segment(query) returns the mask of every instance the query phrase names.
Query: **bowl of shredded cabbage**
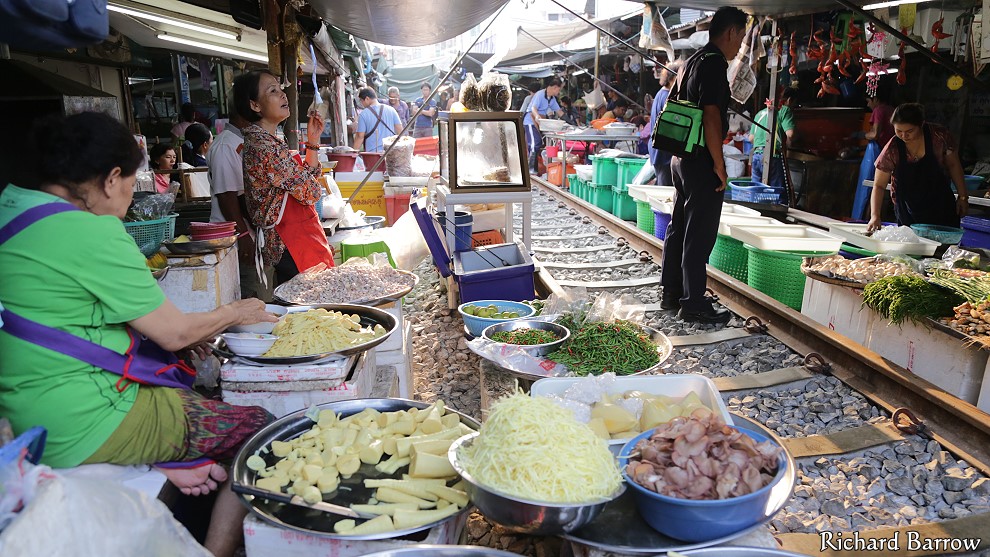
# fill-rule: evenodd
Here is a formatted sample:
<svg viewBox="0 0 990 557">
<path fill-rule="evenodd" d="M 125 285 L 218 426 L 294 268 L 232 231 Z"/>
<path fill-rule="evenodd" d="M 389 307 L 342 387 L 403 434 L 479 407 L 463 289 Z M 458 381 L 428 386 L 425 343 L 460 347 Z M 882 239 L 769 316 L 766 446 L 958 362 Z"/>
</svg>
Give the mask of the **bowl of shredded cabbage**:
<svg viewBox="0 0 990 557">
<path fill-rule="evenodd" d="M 473 503 L 486 518 L 512 531 L 534 535 L 552 535 L 571 532 L 593 521 L 609 502 L 619 497 L 626 490 L 618 466 L 606 443 L 585 424 L 578 422 L 570 411 L 556 405 L 548 399 L 536 398 L 518 392 L 496 401 L 480 431 L 460 438 L 449 449 L 448 456 L 453 467 L 464 481 Z"/>
</svg>

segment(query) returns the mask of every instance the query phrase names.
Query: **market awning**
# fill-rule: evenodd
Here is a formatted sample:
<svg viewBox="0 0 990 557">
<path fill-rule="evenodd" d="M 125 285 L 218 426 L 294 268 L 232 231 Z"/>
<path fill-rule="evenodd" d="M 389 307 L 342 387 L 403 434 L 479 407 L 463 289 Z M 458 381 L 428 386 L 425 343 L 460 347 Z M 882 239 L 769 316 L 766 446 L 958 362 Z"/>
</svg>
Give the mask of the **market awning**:
<svg viewBox="0 0 990 557">
<path fill-rule="evenodd" d="M 391 67 L 386 77 L 386 86 L 396 86 L 400 92 L 400 97 L 404 100 L 411 101 L 417 98 L 421 95 L 420 86 L 425 82 L 430 83 L 431 87 L 435 87 L 438 82 L 438 76 L 442 75 L 443 71 L 437 65 L 431 65 L 408 67 Z"/>
<path fill-rule="evenodd" d="M 496 12 L 507 0 L 357 0 L 351 1 L 329 0 L 309 0 L 309 4 L 326 20 L 338 27 L 358 37 L 382 44 L 411 47 L 436 44 L 455 37 L 471 29 Z"/>
<path fill-rule="evenodd" d="M 557 23 L 536 24 L 521 26 L 517 29 L 516 46 L 503 55 L 499 63 L 518 65 L 526 63 L 519 60 L 541 51 L 546 51 L 548 47 L 554 47 L 595 30 L 590 24 L 581 20 L 577 20 L 563 24 Z M 596 19 L 592 22 L 605 27 L 614 21 L 629 16 L 627 15 Z"/>
</svg>

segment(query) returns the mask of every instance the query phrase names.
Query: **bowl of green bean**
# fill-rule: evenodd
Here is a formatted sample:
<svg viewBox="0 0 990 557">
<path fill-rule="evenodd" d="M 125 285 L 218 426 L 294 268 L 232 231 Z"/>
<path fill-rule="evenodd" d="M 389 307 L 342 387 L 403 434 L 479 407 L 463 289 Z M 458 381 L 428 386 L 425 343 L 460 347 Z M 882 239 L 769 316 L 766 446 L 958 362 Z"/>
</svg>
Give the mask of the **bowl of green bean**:
<svg viewBox="0 0 990 557">
<path fill-rule="evenodd" d="M 555 323 L 533 319 L 518 319 L 511 321 L 492 325 L 484 329 L 482 336 L 489 341 L 501 344 L 517 346 L 526 352 L 534 356 L 544 356 L 556 350 L 570 338 L 570 332 L 567 328 Z"/>
</svg>

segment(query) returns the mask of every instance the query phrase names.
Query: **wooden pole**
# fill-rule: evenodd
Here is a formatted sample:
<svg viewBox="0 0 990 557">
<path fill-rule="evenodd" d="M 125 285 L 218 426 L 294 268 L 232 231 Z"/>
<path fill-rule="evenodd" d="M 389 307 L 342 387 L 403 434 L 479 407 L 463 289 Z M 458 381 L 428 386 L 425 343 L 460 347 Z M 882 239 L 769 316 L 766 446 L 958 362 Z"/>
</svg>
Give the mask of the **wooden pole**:
<svg viewBox="0 0 990 557">
<path fill-rule="evenodd" d="M 295 9 L 288 5 L 284 9 L 281 20 L 283 41 L 282 46 L 282 74 L 284 81 L 288 86 L 285 90 L 288 100 L 290 115 L 284 126 L 285 139 L 291 150 L 299 149 L 299 96 L 297 72 L 298 66 L 298 51 L 302 36 L 302 32 L 295 20 Z"/>
</svg>

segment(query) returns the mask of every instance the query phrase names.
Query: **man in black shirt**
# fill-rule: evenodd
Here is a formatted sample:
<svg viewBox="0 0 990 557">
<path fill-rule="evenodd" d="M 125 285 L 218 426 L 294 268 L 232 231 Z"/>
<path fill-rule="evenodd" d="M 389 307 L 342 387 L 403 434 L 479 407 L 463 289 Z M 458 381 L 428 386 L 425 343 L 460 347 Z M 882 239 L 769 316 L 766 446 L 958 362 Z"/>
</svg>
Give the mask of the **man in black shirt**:
<svg viewBox="0 0 990 557">
<path fill-rule="evenodd" d="M 703 109 L 703 131 L 706 147 L 691 158 L 674 157 L 671 164 L 675 193 L 672 220 L 666 232 L 662 263 L 662 287 L 661 307 L 669 309 L 681 308 L 677 316 L 686 321 L 717 324 L 729 322 L 731 315 L 726 309 L 716 307 L 705 295 L 707 284 L 706 265 L 715 243 L 727 176 L 722 150 L 723 140 L 728 130 L 727 112 L 730 95 L 727 73 L 728 61 L 736 56 L 745 34 L 747 15 L 736 7 L 722 7 L 715 13 L 710 26 L 710 42 L 686 61 L 679 77 L 678 98 L 696 103 Z"/>
</svg>

